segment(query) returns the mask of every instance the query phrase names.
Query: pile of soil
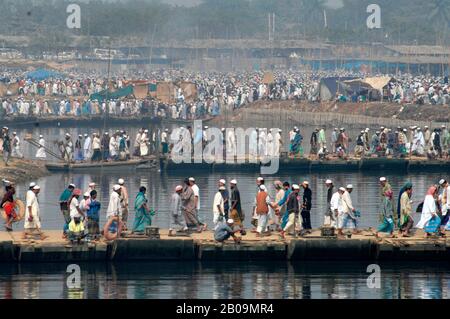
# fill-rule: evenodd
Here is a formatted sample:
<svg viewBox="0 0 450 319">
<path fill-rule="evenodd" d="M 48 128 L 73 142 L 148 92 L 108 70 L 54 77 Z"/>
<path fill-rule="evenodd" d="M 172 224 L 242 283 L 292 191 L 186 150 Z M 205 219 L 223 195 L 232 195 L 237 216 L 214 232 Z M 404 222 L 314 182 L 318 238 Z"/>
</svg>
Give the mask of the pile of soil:
<svg viewBox="0 0 450 319">
<path fill-rule="evenodd" d="M 35 180 L 44 176 L 48 174 L 48 173 L 43 162 L 27 160 L 23 159 L 16 159 L 14 158 L 9 161 L 6 167 L 2 159 L 0 162 L 0 175 L 2 179 L 8 180 L 17 184 L 17 183 Z"/>
<path fill-rule="evenodd" d="M 450 106 L 446 105 L 423 105 L 407 104 L 385 103 L 376 102 L 364 103 L 338 103 L 334 102 L 318 103 L 314 103 L 294 101 L 258 101 L 248 105 L 245 108 L 282 109 L 293 109 L 305 112 L 329 112 L 353 115 L 360 115 L 381 118 L 392 118 L 404 120 L 436 122 L 450 122 Z M 233 115 L 239 118 L 239 109 Z"/>
</svg>

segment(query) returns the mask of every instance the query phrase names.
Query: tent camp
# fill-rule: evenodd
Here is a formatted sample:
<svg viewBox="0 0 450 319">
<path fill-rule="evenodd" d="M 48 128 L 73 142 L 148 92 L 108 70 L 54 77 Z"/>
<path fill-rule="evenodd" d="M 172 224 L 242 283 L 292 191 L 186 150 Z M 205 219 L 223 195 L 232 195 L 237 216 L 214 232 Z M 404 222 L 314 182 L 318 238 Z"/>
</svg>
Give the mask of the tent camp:
<svg viewBox="0 0 450 319">
<path fill-rule="evenodd" d="M 383 90 L 392 82 L 396 80 L 392 77 L 388 77 L 372 77 L 361 79 L 348 80 L 343 82 L 348 93 L 349 94 L 366 95 L 370 97 L 369 100 L 380 100 L 383 96 Z"/>
<path fill-rule="evenodd" d="M 36 69 L 36 70 L 29 72 L 26 74 L 26 78 L 35 81 L 40 81 L 45 80 L 49 78 L 63 78 L 63 75 L 57 72 L 51 70 L 45 69 Z"/>
<path fill-rule="evenodd" d="M 133 87 L 134 86 L 130 85 L 113 92 L 106 90 L 96 93 L 92 94 L 90 97 L 91 100 L 98 100 L 99 102 L 103 102 L 104 100 L 111 99 L 116 99 L 127 96 L 133 94 Z"/>
<path fill-rule="evenodd" d="M 342 82 L 357 79 L 354 77 L 330 77 L 328 78 L 322 78 L 319 85 L 319 93 L 321 101 L 329 101 L 334 99 L 337 93 L 338 94 L 346 94 L 345 85 L 342 85 Z"/>
</svg>

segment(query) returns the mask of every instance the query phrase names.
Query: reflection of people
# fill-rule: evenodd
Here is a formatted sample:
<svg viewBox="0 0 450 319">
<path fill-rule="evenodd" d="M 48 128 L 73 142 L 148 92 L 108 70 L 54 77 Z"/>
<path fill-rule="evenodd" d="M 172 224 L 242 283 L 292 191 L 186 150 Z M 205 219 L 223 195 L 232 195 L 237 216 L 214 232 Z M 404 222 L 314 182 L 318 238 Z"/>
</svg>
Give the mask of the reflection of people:
<svg viewBox="0 0 450 319">
<path fill-rule="evenodd" d="M 234 220 L 232 219 L 228 219 L 226 223 L 222 223 L 217 226 L 215 230 L 214 237 L 217 242 L 223 242 L 227 240 L 231 237 L 233 237 L 234 241 L 239 244 L 240 240 L 241 239 L 234 234 L 239 230 L 235 231 L 231 228 L 233 226 Z"/>
</svg>

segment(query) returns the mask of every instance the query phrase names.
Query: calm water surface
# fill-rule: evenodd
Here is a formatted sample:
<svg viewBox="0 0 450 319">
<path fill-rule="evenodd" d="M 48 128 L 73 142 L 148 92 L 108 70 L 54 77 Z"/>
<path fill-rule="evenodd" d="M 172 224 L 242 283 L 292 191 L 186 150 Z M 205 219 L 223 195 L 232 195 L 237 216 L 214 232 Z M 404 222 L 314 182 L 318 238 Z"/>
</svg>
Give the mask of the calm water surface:
<svg viewBox="0 0 450 319">
<path fill-rule="evenodd" d="M 130 298 L 135 299 L 170 299 L 174 298 L 185 299 L 201 299 L 218 298 L 223 299 L 252 298 L 269 300 L 285 298 L 296 299 L 395 299 L 404 298 L 447 299 L 450 293 L 450 276 L 447 264 L 424 264 L 420 263 L 396 264 L 381 264 L 381 288 L 368 288 L 366 270 L 369 263 L 304 263 L 300 264 L 280 262 L 266 263 L 187 263 L 175 262 L 171 263 L 143 263 L 91 264 L 81 265 L 81 290 L 69 290 L 66 285 L 67 275 L 66 264 L 0 265 L 0 298 L 54 298 L 77 299 L 81 298 L 104 299 Z"/>
</svg>

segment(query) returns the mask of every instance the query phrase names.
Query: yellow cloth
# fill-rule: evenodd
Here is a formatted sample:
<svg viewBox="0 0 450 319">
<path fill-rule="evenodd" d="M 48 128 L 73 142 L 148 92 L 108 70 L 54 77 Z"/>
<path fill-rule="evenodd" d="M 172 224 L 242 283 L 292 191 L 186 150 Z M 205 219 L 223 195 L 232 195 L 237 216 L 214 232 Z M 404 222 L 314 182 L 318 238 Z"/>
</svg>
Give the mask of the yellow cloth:
<svg viewBox="0 0 450 319">
<path fill-rule="evenodd" d="M 73 219 L 72 220 L 69 224 L 69 231 L 74 233 L 83 232 L 84 230 L 84 224 L 80 221 L 79 225 L 78 223 L 77 225 Z"/>
</svg>

